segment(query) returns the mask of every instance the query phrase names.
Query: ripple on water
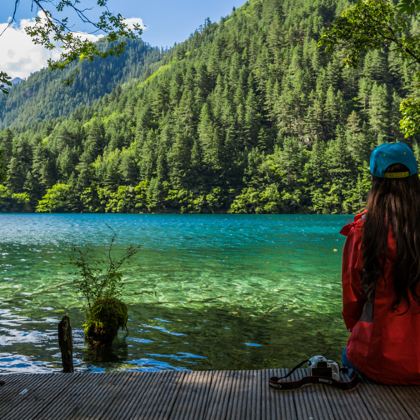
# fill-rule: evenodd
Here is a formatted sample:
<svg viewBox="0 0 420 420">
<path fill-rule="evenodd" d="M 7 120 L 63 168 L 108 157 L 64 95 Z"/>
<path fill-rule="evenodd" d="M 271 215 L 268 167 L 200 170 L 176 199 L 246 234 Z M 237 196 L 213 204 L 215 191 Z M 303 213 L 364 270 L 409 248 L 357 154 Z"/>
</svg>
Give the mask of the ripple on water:
<svg viewBox="0 0 420 420">
<path fill-rule="evenodd" d="M 202 369 L 260 368 L 278 366 L 291 366 L 313 353 L 325 353 L 330 357 L 336 357 L 347 336 L 340 319 L 340 254 L 339 250 L 343 239 L 337 234 L 341 226 L 349 220 L 349 216 L 333 216 L 123 215 L 0 215 L 0 320 L 1 344 L 7 351 L 0 363 L 0 371 L 43 372 L 61 368 L 56 339 L 57 322 L 65 312 L 72 318 L 75 358 L 78 369 L 101 371 L 108 369 L 149 370 L 173 369 L 177 370 Z M 82 328 L 82 302 L 72 286 L 73 270 L 69 262 L 73 246 L 87 246 L 96 257 L 109 242 L 111 234 L 108 224 L 118 233 L 117 253 L 129 244 L 141 245 L 141 249 L 126 269 L 126 290 L 124 298 L 129 305 L 129 331 L 125 341 L 123 333 L 112 363 L 93 363 L 86 351 Z"/>
</svg>

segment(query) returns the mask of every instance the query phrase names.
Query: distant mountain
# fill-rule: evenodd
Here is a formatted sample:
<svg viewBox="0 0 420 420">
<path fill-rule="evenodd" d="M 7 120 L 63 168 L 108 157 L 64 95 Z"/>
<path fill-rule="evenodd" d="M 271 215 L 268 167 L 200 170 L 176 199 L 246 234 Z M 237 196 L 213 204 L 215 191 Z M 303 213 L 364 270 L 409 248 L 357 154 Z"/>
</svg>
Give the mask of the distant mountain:
<svg viewBox="0 0 420 420">
<path fill-rule="evenodd" d="M 38 211 L 129 212 L 338 213 L 352 213 L 361 209 L 371 184 L 368 162 L 370 150 L 379 143 L 401 137 L 399 104 L 410 88 L 413 78 L 410 66 L 391 49 L 367 52 L 357 68 L 347 68 L 338 54 L 328 54 L 317 46 L 320 34 L 350 1 L 314 0 L 251 0 L 218 23 L 207 22 L 187 40 L 161 56 L 158 51 L 144 52 L 129 59 L 133 50 L 128 48 L 126 61 L 83 63 L 69 70 L 62 76 L 41 72 L 18 86 L 8 100 L 9 107 L 15 95 L 22 102 L 5 116 L 15 124 L 26 124 L 26 129 L 7 129 L 0 132 L 0 210 L 34 209 Z M 142 63 L 137 73 L 142 75 L 121 85 L 133 63 Z M 117 85 L 110 94 L 104 95 L 104 84 L 112 75 L 118 75 L 107 88 Z M 78 106 L 73 113 L 65 117 L 31 124 L 32 120 L 67 114 Z M 100 98 L 89 107 L 80 108 L 81 103 L 92 101 L 95 96 Z M 418 139 L 412 138 L 411 143 L 419 156 Z M 74 74 L 75 81 L 67 86 L 64 80 Z"/>
<path fill-rule="evenodd" d="M 16 77 L 10 80 L 11 84 L 11 87 L 10 85 L 0 84 L 1 87 L 5 87 L 8 90 L 13 87 L 18 85 L 25 80 L 18 77 Z M 2 101 L 2 99 L 3 97 L 1 93 L 0 94 L 0 104 L 4 103 Z"/>
<path fill-rule="evenodd" d="M 152 64 L 162 58 L 161 50 L 152 47 L 142 41 L 137 41 L 129 41 L 126 49 L 122 55 L 103 59 L 97 59 L 91 62 L 85 61 L 74 64 L 63 70 L 54 70 L 44 69 L 31 75 L 27 80 L 16 78 L 12 80 L 13 88 L 8 95 L 0 95 L 0 128 L 22 126 L 28 126 L 38 121 L 66 116 L 81 106 L 86 107 L 93 103 L 97 99 L 110 92 L 116 86 L 132 78 L 139 77 L 147 72 Z"/>
<path fill-rule="evenodd" d="M 23 79 L 19 77 L 16 77 L 11 80 L 12 86 L 16 86 L 25 81 L 23 80 L 25 79 Z"/>
</svg>

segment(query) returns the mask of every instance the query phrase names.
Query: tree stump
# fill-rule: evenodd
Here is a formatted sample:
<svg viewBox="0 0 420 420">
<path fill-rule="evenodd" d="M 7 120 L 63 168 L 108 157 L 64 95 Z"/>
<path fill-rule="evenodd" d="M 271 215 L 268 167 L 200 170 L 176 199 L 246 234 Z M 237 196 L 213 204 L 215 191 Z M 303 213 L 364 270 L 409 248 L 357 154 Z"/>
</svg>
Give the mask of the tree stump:
<svg viewBox="0 0 420 420">
<path fill-rule="evenodd" d="M 58 332 L 59 344 L 61 352 L 62 357 L 63 371 L 65 373 L 72 373 L 74 370 L 73 366 L 72 347 L 72 331 L 69 316 L 64 316 L 58 326 Z"/>
</svg>

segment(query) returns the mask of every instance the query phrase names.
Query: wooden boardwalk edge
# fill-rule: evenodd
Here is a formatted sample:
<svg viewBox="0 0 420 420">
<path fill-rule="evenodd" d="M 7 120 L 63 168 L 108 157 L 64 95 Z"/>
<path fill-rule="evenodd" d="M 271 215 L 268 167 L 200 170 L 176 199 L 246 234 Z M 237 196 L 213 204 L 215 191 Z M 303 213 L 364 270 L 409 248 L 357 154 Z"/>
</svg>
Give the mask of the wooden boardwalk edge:
<svg viewBox="0 0 420 420">
<path fill-rule="evenodd" d="M 284 375 L 283 369 L 244 371 L 207 371 L 185 372 L 181 371 L 149 372 L 118 372 L 106 374 L 85 373 L 61 374 L 14 374 L 1 376 L 7 383 L 0 388 L 0 420 L 51 419 L 206 419 L 321 419 L 399 420 L 404 419 L 418 420 L 420 411 L 420 387 L 393 387 L 363 382 L 354 390 L 344 391 L 324 385 L 313 385 L 290 391 L 279 391 L 268 388 L 268 377 Z"/>
</svg>

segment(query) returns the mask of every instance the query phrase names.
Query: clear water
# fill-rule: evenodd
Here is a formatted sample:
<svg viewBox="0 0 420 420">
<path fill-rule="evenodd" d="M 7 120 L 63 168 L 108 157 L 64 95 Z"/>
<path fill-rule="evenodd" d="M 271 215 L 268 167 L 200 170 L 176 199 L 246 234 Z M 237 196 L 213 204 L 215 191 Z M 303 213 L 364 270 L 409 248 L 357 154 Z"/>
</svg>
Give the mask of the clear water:
<svg viewBox="0 0 420 420">
<path fill-rule="evenodd" d="M 73 327 L 75 360 L 77 368 L 99 371 L 112 369 L 145 370 L 253 369 L 272 367 L 290 367 L 312 354 L 322 354 L 337 359 L 347 336 L 341 317 L 340 263 L 343 238 L 338 233 L 342 225 L 351 220 L 350 216 L 275 215 L 61 215 L 7 214 L 0 217 L 0 373 L 23 372 L 47 372 L 61 369 L 57 335 L 57 324 L 65 312 L 70 315 Z M 69 262 L 73 246 L 90 247 L 96 254 L 103 251 L 112 235 L 109 226 L 118 233 L 117 247 L 121 250 L 130 244 L 141 245 L 141 250 L 126 267 L 124 300 L 129 304 L 129 335 L 121 334 L 114 346 L 112 355 L 93 355 L 85 346 L 81 327 L 83 320 L 83 300 L 73 288 L 74 269 Z"/>
</svg>

